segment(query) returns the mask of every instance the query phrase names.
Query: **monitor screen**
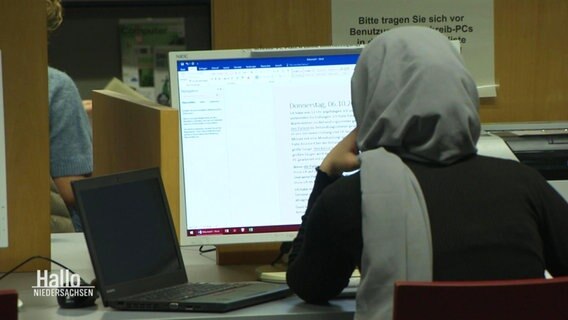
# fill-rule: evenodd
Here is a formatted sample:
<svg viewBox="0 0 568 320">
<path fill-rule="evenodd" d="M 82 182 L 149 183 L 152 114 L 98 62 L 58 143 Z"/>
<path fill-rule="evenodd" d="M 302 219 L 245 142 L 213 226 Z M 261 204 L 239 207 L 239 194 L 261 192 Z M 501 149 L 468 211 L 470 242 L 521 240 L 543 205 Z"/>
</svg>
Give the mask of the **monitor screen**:
<svg viewBox="0 0 568 320">
<path fill-rule="evenodd" d="M 182 227 L 181 244 L 193 245 L 289 241 L 293 239 L 300 225 L 312 187 L 316 168 L 330 149 L 356 126 L 351 108 L 350 81 L 361 47 L 319 47 L 315 48 L 240 50 L 219 50 L 170 53 L 172 106 L 180 110 L 181 177 L 180 184 Z"/>
<path fill-rule="evenodd" d="M 118 173 L 79 181 L 73 184 L 74 192 L 90 251 L 93 262 L 97 267 L 97 280 L 103 282 L 105 288 L 109 286 L 120 286 L 132 281 L 143 279 L 147 281 L 151 278 L 183 271 L 183 263 L 176 245 L 172 223 L 168 218 L 170 214 L 158 168 L 149 169 Z"/>
</svg>

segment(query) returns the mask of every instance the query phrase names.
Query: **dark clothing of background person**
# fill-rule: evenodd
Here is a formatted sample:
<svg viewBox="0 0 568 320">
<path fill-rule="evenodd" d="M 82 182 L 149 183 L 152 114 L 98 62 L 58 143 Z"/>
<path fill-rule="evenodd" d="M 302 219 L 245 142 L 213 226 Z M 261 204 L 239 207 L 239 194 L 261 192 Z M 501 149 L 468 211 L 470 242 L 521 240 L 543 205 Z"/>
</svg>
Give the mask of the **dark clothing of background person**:
<svg viewBox="0 0 568 320">
<path fill-rule="evenodd" d="M 568 275 L 568 205 L 560 195 L 533 169 L 513 161 L 476 155 L 450 166 L 439 166 L 405 161 L 420 183 L 427 204 L 431 227 L 434 257 L 433 280 L 441 281 L 542 278 L 546 269 L 554 276 Z M 345 287 L 354 268 L 360 266 L 362 247 L 360 178 L 358 173 L 340 178 L 332 178 L 322 172 L 318 172 L 298 236 L 294 241 L 290 255 L 287 276 L 288 283 L 295 293 L 308 302 L 321 303 L 333 298 Z"/>
</svg>

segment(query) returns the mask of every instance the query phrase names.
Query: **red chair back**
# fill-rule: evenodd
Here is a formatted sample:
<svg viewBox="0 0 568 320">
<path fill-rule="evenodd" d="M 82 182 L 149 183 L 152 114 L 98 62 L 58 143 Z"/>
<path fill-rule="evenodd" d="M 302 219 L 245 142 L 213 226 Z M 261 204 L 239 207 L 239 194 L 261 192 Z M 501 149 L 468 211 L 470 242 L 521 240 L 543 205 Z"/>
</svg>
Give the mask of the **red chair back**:
<svg viewBox="0 0 568 320">
<path fill-rule="evenodd" d="M 395 283 L 393 320 L 421 320 L 434 319 L 439 320 L 450 319 L 454 320 L 531 319 L 553 320 L 558 319 L 568 319 L 568 276 L 554 279 L 538 279 L 490 281 L 430 282 L 422 282 L 400 281 Z"/>
<path fill-rule="evenodd" d="M 18 317 L 18 293 L 14 290 L 8 290 L 2 289 L 4 290 L 0 290 L 0 319 L 5 320 L 16 320 Z"/>
</svg>

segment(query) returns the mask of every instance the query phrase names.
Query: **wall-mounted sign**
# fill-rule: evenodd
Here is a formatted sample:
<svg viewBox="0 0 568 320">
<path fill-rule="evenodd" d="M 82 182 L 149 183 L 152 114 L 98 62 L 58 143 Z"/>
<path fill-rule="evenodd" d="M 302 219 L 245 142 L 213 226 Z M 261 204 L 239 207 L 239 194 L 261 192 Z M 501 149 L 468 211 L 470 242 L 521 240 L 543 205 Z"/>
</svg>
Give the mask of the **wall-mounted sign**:
<svg viewBox="0 0 568 320">
<path fill-rule="evenodd" d="M 170 105 L 168 65 L 167 55 L 169 51 L 179 51 L 185 49 L 185 18 L 143 19 L 119 19 L 120 42 L 122 65 L 122 81 L 129 86 L 150 100 L 165 105 Z"/>
<path fill-rule="evenodd" d="M 496 86 L 494 78 L 494 27 L 493 0 L 332 0 L 332 33 L 333 45 L 350 45 L 367 43 L 380 34 L 392 28 L 405 25 L 420 25 L 435 29 L 446 35 L 449 39 L 459 41 L 463 58 L 467 66 L 477 83 L 480 96 L 485 97 L 496 96 Z"/>
</svg>

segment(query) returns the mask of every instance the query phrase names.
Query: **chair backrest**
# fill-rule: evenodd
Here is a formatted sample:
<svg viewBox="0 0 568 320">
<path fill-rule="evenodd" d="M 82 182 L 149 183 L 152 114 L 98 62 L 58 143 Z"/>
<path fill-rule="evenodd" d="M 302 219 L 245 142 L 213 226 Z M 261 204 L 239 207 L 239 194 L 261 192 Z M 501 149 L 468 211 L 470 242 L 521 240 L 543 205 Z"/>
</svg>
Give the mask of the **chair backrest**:
<svg viewBox="0 0 568 320">
<path fill-rule="evenodd" d="M 497 319 L 544 319 L 548 320 L 561 319 L 568 319 L 568 276 L 554 279 L 542 279 L 485 281 L 435 282 L 423 282 L 397 281 L 395 285 L 393 320 L 421 320 L 434 319 L 438 320 L 451 319 L 467 320 L 480 319 L 486 320 Z"/>
<path fill-rule="evenodd" d="M 18 295 L 16 290 L 8 289 L 9 290 L 2 289 L 4 290 L 0 290 L 0 314 L 2 319 L 9 320 L 18 320 Z"/>
</svg>

